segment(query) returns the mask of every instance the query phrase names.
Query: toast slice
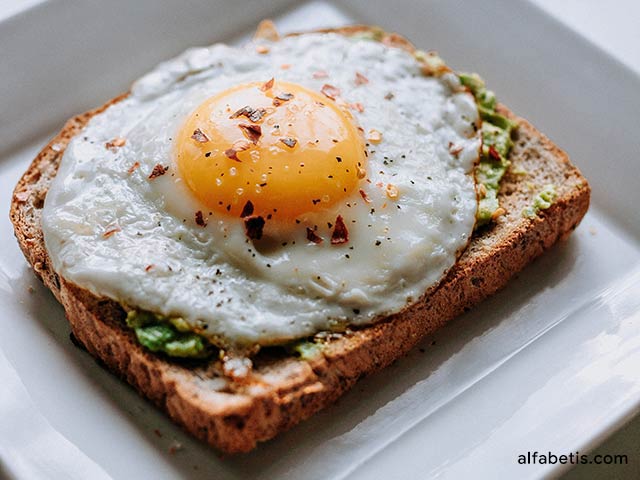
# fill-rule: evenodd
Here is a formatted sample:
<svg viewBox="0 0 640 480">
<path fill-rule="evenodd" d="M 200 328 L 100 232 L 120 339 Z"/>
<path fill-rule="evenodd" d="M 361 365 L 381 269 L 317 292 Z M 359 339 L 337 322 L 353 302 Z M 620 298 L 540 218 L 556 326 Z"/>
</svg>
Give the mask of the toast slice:
<svg viewBox="0 0 640 480">
<path fill-rule="evenodd" d="M 417 303 L 369 327 L 350 330 L 346 334 L 329 336 L 320 353 L 302 359 L 281 349 L 263 349 L 254 359 L 254 373 L 247 382 L 225 377 L 220 360 L 213 359 L 203 364 L 181 363 L 145 350 L 125 323 L 125 313 L 117 302 L 97 297 L 59 276 L 52 269 L 43 239 L 41 220 L 44 199 L 69 140 L 80 132 L 90 118 L 124 98 L 126 94 L 110 101 L 101 107 L 71 119 L 38 155 L 20 180 L 14 192 L 10 214 L 20 247 L 36 274 L 63 305 L 74 336 L 112 371 L 127 381 L 194 436 L 225 452 L 246 452 L 311 415 L 334 401 L 364 376 L 386 366 L 410 350 L 420 339 L 506 285 L 512 276 L 557 241 L 566 237 L 576 228 L 589 206 L 590 188 L 586 180 L 563 152 L 533 126 L 501 105 L 499 111 L 520 124 L 509 159 L 511 166 L 501 183 L 499 199 L 506 213 L 488 227 L 476 232 L 465 252 L 439 285 L 424 294 Z M 557 198 L 550 207 L 532 218 L 524 217 L 522 211 L 533 203 L 535 195 L 548 183 L 556 186 Z M 411 50 L 413 46 L 397 34 L 382 34 L 385 42 Z M 346 35 L 373 30 L 365 25 L 332 30 Z"/>
</svg>

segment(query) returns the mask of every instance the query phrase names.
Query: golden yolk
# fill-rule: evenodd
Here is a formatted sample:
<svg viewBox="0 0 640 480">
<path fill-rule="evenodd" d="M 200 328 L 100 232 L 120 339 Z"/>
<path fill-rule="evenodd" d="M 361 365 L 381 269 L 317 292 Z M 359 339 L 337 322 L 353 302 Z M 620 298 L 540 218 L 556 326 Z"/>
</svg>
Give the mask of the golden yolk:
<svg viewBox="0 0 640 480">
<path fill-rule="evenodd" d="M 251 202 L 254 214 L 270 218 L 290 220 L 302 214 L 322 209 L 347 197 L 354 191 L 364 172 L 365 152 L 362 137 L 350 112 L 329 98 L 295 83 L 270 81 L 238 85 L 206 100 L 189 117 L 179 132 L 176 142 L 177 165 L 181 176 L 197 198 L 212 210 L 237 216 L 248 213 L 247 202 Z"/>
</svg>

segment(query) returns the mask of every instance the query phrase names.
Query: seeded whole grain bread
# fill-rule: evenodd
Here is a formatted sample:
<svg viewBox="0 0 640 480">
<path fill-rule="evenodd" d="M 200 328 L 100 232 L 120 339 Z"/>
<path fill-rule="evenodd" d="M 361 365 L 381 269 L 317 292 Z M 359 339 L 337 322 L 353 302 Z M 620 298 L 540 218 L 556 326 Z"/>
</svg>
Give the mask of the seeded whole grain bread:
<svg viewBox="0 0 640 480">
<path fill-rule="evenodd" d="M 519 122 L 519 127 L 510 156 L 511 166 L 501 183 L 499 199 L 506 213 L 489 227 L 476 232 L 465 252 L 441 283 L 427 292 L 413 305 L 369 327 L 354 330 L 327 341 L 319 354 L 310 359 L 303 359 L 274 349 L 265 349 L 253 358 L 254 370 L 248 381 L 238 381 L 225 376 L 219 359 L 212 359 L 203 365 L 179 363 L 144 349 L 124 322 L 125 313 L 117 302 L 97 297 L 59 276 L 53 271 L 43 240 L 41 218 L 44 199 L 68 142 L 80 132 L 89 119 L 124 98 L 125 94 L 94 110 L 72 118 L 38 155 L 20 180 L 14 192 L 10 214 L 21 249 L 36 274 L 63 305 L 74 336 L 88 351 L 168 414 L 176 422 L 196 437 L 225 452 L 244 452 L 288 429 L 333 402 L 364 376 L 380 369 L 407 353 L 420 339 L 505 286 L 513 275 L 560 239 L 565 239 L 576 227 L 589 207 L 590 188 L 586 180 L 563 152 L 527 121 L 514 115 L 504 106 L 499 106 L 499 112 Z M 555 184 L 558 196 L 553 205 L 533 218 L 525 218 L 521 211 L 532 204 L 534 196 L 547 184 Z M 397 34 L 382 34 L 384 42 L 412 51 L 415 47 Z M 366 25 L 332 30 L 347 35 L 374 30 Z"/>
</svg>

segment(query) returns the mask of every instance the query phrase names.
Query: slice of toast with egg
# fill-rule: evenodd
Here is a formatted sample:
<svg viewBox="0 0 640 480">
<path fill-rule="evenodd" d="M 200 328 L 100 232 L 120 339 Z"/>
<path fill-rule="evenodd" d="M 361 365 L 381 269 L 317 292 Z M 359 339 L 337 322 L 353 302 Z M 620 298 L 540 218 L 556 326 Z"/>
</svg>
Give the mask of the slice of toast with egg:
<svg viewBox="0 0 640 480">
<path fill-rule="evenodd" d="M 289 428 L 336 400 L 362 377 L 386 366 L 410 350 L 419 340 L 506 285 L 511 277 L 553 244 L 569 235 L 577 226 L 589 207 L 590 189 L 588 183 L 564 153 L 534 127 L 499 104 L 494 111 L 517 125 L 508 155 L 508 168 L 499 182 L 498 205 L 489 223 L 451 244 L 452 266 L 404 305 L 367 323 L 340 319 L 336 328 L 324 328 L 327 324 L 305 324 L 291 337 L 265 322 L 262 336 L 252 330 L 238 338 L 255 342 L 235 356 L 228 340 L 243 329 L 220 329 L 210 340 L 217 351 L 212 357 L 181 360 L 143 346 L 137 332 L 127 321 L 139 305 L 113 299 L 118 295 L 96 295 L 97 282 L 72 281 L 55 269 L 43 233 L 43 205 L 69 143 L 76 138 L 75 149 L 92 148 L 79 140 L 91 119 L 126 101 L 130 93 L 116 98 L 99 108 L 69 120 L 60 133 L 41 151 L 15 188 L 10 215 L 22 251 L 36 273 L 64 307 L 74 336 L 86 349 L 163 410 L 190 433 L 213 446 L 227 452 L 245 452 Z M 213 135 L 198 123 L 187 124 L 182 135 L 196 197 L 203 191 L 196 185 L 203 176 L 198 162 L 190 164 L 192 151 L 198 158 L 219 149 L 229 162 L 248 162 L 250 150 L 266 135 L 267 124 L 255 108 L 231 111 L 223 118 L 235 120 L 247 142 L 213 150 Z M 249 244 L 259 244 L 255 228 L 261 218 L 260 234 L 269 235 L 269 214 L 257 196 L 246 202 L 211 207 L 189 216 L 194 229 L 214 224 L 226 210 L 244 223 Z M 333 219 L 327 227 L 308 224 L 301 234 L 312 244 L 337 249 L 349 259 L 349 247 L 358 231 L 348 220 L 340 229 Z M 324 31 L 349 37 L 366 34 L 387 47 L 415 53 L 414 47 L 400 36 L 362 25 Z M 327 79 L 324 98 L 276 79 L 275 86 L 289 91 L 274 94 L 273 108 L 307 95 L 312 104 L 332 103 L 341 94 Z M 372 181 L 366 192 L 357 181 L 352 187 L 363 203 L 375 202 L 376 184 L 380 183 L 380 209 L 404 207 L 396 198 L 404 192 L 390 182 Z M 139 180 L 153 184 L 157 177 L 170 178 L 163 163 L 147 172 L 137 160 L 114 178 L 139 175 Z M 385 132 L 364 131 L 369 156 L 386 139 Z M 300 148 L 301 137 L 284 133 L 274 136 L 283 149 Z M 99 231 L 105 242 L 120 234 L 123 226 L 110 223 Z M 306 213 L 290 198 L 277 206 L 286 210 L 291 205 L 291 219 Z M 127 142 L 126 134 L 99 147 L 115 152 Z M 364 312 L 355 298 L 345 300 L 355 319 Z M 276 87 L 267 79 L 251 88 L 262 92 Z M 368 106 L 353 101 L 346 106 L 356 115 Z M 272 29 L 261 32 L 268 42 L 278 41 Z M 365 74 L 353 80 L 356 87 L 372 81 Z M 385 237 L 369 236 L 373 250 Z M 456 158 L 461 154 L 450 141 L 448 151 Z M 142 270 L 153 273 L 158 267 L 150 261 Z M 270 253 L 263 245 L 255 252 L 259 257 Z M 383 171 L 357 176 L 359 182 Z M 267 55 L 269 47 L 257 44 L 256 49 Z M 472 191 L 474 201 L 487 193 Z M 336 118 L 343 114 L 338 109 L 328 113 Z M 171 326 L 191 331 L 180 322 Z M 490 145 L 486 155 L 498 155 Z M 214 292 L 212 303 L 223 301 Z M 347 135 L 344 149 L 352 146 Z M 207 203 L 206 191 L 199 200 Z M 302 337 L 312 341 L 294 343 Z M 342 165 L 341 155 L 332 156 Z M 283 72 L 292 67 L 283 63 Z M 547 190 L 553 184 L 552 196 Z M 313 181 L 305 189 L 313 189 Z"/>
</svg>

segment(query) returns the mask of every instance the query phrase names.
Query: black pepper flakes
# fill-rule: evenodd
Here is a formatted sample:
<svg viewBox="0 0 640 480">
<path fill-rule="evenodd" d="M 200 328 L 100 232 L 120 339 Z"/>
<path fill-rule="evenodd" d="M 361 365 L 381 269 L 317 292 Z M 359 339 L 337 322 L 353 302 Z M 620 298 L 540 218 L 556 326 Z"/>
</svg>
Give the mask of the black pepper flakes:
<svg viewBox="0 0 640 480">
<path fill-rule="evenodd" d="M 245 218 L 244 224 L 245 222 L 246 233 L 247 237 L 253 240 L 259 240 L 262 238 L 265 221 L 262 216 L 250 216 L 250 217 Z"/>
<path fill-rule="evenodd" d="M 242 211 L 240 215 L 241 218 L 244 218 L 253 215 L 254 210 L 254 206 L 250 200 L 248 200 L 245 204 Z"/>
<path fill-rule="evenodd" d="M 198 210 L 195 214 L 195 218 L 196 224 L 199 226 L 204 227 L 208 224 L 207 223 L 204 219 L 204 217 L 202 211 Z"/>
</svg>

